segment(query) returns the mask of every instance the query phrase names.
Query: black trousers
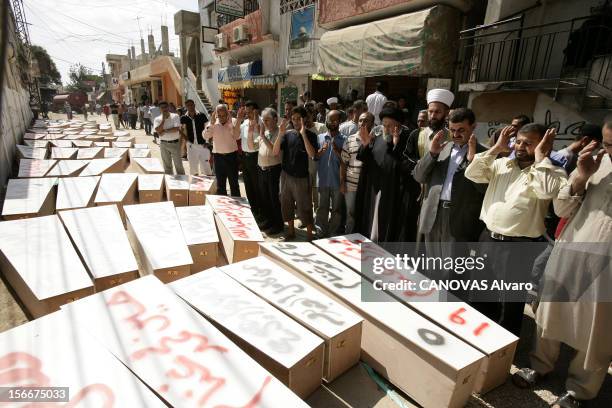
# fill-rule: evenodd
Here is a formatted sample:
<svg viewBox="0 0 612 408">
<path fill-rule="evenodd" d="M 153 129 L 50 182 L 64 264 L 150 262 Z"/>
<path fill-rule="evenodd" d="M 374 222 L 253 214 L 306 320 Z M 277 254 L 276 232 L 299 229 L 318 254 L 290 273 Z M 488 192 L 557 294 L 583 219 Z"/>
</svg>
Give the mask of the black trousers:
<svg viewBox="0 0 612 408">
<path fill-rule="evenodd" d="M 511 251 L 508 246 L 500 245 L 495 246 L 495 243 L 513 242 L 538 242 L 541 238 L 517 237 L 508 238 L 503 240 L 498 240 L 491 237 L 491 231 L 485 229 L 481 235 L 479 241 L 491 243 L 488 261 L 492 261 L 495 269 L 495 275 L 500 276 L 511 276 L 511 270 L 510 263 L 514 265 L 519 263 L 529 270 L 530 272 L 535 258 L 531 259 L 530 254 L 526 253 L 518 260 L 516 251 Z M 522 323 L 524 311 L 525 302 L 513 302 L 501 300 L 498 302 L 471 302 L 472 306 L 485 315 L 499 324 L 507 330 L 520 337 Z"/>
<path fill-rule="evenodd" d="M 245 187 L 245 191 L 251 207 L 254 216 L 260 216 L 261 214 L 260 194 L 258 186 L 258 167 L 257 162 L 258 156 L 258 152 L 249 153 L 244 151 L 241 157 L 242 171 L 242 175 Z"/>
<path fill-rule="evenodd" d="M 226 184 L 229 179 L 231 195 L 233 196 L 240 197 L 240 192 L 238 178 L 238 155 L 237 152 L 226 154 L 214 153 L 214 163 L 217 186 L 217 195 L 227 195 L 227 189 Z"/>
<path fill-rule="evenodd" d="M 151 135 L 152 125 L 151 119 L 147 118 L 144 118 L 143 120 L 145 132 L 147 135 Z"/>
<path fill-rule="evenodd" d="M 128 115 L 130 128 L 135 130 L 136 128 L 136 127 L 138 116 L 134 114 L 130 114 Z"/>
<path fill-rule="evenodd" d="M 258 179 L 259 183 L 259 190 L 261 193 L 261 204 L 262 214 L 267 222 L 270 223 L 273 228 L 283 228 L 284 224 L 282 214 L 280 200 L 280 193 L 279 188 L 280 184 L 281 164 L 264 169 L 259 168 L 259 175 Z"/>
</svg>

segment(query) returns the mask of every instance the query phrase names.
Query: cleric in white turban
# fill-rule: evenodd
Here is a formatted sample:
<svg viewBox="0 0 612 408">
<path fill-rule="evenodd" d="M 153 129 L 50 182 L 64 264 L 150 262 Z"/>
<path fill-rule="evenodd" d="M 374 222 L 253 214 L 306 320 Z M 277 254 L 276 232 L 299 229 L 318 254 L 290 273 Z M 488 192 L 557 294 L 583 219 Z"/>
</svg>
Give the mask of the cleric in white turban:
<svg viewBox="0 0 612 408">
<path fill-rule="evenodd" d="M 337 97 L 329 97 L 326 102 L 330 109 L 331 110 L 336 110 L 338 107 L 338 103 L 339 101 Z"/>
<path fill-rule="evenodd" d="M 451 107 L 454 100 L 454 95 L 451 91 L 444 89 L 431 89 L 427 94 L 427 103 L 428 105 L 433 102 L 437 102 L 446 105 L 447 109 Z"/>
</svg>

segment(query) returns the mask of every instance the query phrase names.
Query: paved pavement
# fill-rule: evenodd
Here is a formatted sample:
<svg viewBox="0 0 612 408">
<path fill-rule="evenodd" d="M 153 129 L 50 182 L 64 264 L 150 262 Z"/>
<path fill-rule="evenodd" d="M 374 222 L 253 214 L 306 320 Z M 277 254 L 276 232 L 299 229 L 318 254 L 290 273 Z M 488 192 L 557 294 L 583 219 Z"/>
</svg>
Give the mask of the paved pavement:
<svg viewBox="0 0 612 408">
<path fill-rule="evenodd" d="M 398 407 L 405 408 L 419 406 L 384 380 L 377 382 L 368 374 L 367 370 L 361 363 L 330 384 L 325 384 L 306 400 L 308 404 L 317 408 L 391 408 Z M 503 385 L 483 396 L 473 395 L 466 408 L 545 408 L 556 399 L 558 395 L 564 392 L 564 380 L 572 353 L 569 348 L 563 347 L 556 371 L 534 390 L 520 390 L 513 386 L 509 380 Z M 0 283 L 0 333 L 23 323 L 28 320 L 3 279 Z M 526 306 L 521 338 L 518 347 L 512 372 L 517 370 L 516 365 L 522 367 L 528 364 L 528 355 L 533 338 L 535 326 L 531 309 Z M 612 408 L 612 376 L 608 375 L 597 399 L 592 401 L 591 408 Z M 152 136 L 146 136 L 143 130 L 130 130 L 131 135 L 136 136 L 136 143 L 148 143 L 152 150 L 152 156 L 160 158 L 158 146 L 152 142 Z M 89 120 L 95 119 L 99 123 L 106 123 L 104 116 L 90 115 Z M 297 240 L 306 240 L 306 235 L 303 230 L 297 229 Z M 65 115 L 51 115 L 52 118 L 65 118 Z M 188 162 L 184 161 L 185 171 L 189 173 Z M 265 238 L 270 241 L 280 239 L 276 236 Z M 245 195 L 243 182 L 240 182 L 242 195 Z M 127 171 L 139 172 L 136 168 L 130 167 Z M 75 115 L 75 119 L 82 119 L 82 115 Z M 405 370 L 411 370 L 410 366 Z"/>
</svg>

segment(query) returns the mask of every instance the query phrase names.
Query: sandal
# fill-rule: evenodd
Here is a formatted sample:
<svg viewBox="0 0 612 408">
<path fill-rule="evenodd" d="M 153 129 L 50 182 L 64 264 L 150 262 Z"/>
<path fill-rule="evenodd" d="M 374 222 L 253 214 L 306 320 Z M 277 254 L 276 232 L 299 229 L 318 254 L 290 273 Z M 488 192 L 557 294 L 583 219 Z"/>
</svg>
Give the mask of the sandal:
<svg viewBox="0 0 612 408">
<path fill-rule="evenodd" d="M 584 401 L 576 399 L 573 395 L 566 391 L 563 395 L 558 398 L 550 407 L 569 408 L 580 408 L 584 407 Z"/>
<path fill-rule="evenodd" d="M 534 370 L 530 368 L 522 368 L 512 375 L 512 380 L 513 384 L 517 387 L 522 389 L 533 388 L 541 379 L 543 377 Z"/>
</svg>

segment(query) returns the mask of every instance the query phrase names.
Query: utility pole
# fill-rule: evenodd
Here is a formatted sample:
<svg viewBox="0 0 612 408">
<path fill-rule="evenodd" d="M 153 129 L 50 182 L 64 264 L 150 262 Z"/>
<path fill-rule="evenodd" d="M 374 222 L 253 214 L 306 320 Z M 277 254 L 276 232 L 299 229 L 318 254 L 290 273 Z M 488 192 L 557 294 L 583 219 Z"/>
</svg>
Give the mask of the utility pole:
<svg viewBox="0 0 612 408">
<path fill-rule="evenodd" d="M 12 0 L 12 7 L 15 20 L 16 33 L 20 41 L 23 48 L 24 54 L 28 63 L 29 67 L 26 77 L 27 84 L 30 95 L 30 106 L 37 106 L 40 110 L 41 100 L 40 90 L 38 84 L 38 79 L 32 76 L 31 70 L 32 62 L 32 58 L 31 45 L 29 37 L 28 24 L 26 19 L 22 0 Z"/>
</svg>

